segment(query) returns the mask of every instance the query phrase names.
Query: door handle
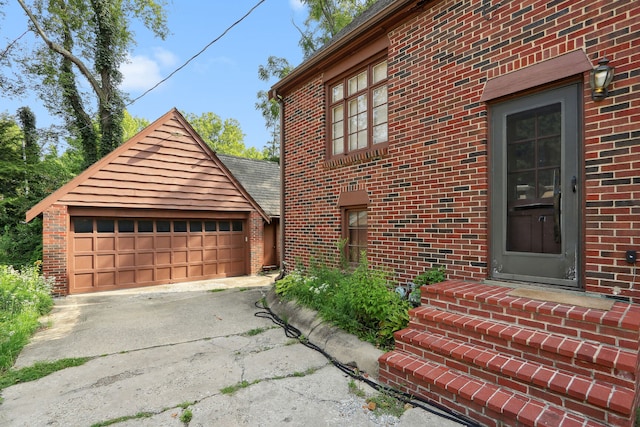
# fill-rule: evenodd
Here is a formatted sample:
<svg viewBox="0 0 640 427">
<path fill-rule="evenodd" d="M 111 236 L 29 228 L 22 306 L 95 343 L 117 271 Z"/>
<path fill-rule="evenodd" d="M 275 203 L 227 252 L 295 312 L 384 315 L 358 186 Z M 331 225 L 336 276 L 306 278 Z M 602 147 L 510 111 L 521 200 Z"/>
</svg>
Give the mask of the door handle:
<svg viewBox="0 0 640 427">
<path fill-rule="evenodd" d="M 576 193 L 577 191 L 577 177 L 575 176 L 573 176 L 571 180 L 571 185 L 573 193 Z"/>
<path fill-rule="evenodd" d="M 554 239 L 556 243 L 561 243 L 561 200 L 560 177 L 558 171 L 554 171 L 553 183 L 554 189 L 553 203 L 554 209 Z"/>
</svg>

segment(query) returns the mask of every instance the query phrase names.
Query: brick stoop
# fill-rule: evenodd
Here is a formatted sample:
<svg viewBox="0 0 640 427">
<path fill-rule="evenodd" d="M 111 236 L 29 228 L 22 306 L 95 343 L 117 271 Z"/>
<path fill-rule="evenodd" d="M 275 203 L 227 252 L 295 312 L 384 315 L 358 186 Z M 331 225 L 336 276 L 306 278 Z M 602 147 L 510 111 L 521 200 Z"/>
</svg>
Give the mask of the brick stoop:
<svg viewBox="0 0 640 427">
<path fill-rule="evenodd" d="M 395 334 L 396 348 L 379 359 L 379 379 L 389 385 L 440 404 L 489 426 L 633 426 L 640 393 L 636 393 L 638 380 L 638 346 L 640 335 L 640 306 L 616 301 L 609 310 L 604 310 L 509 295 L 513 288 L 458 281 L 447 281 L 422 288 L 422 305 L 410 311 L 411 320 L 407 328 Z"/>
</svg>

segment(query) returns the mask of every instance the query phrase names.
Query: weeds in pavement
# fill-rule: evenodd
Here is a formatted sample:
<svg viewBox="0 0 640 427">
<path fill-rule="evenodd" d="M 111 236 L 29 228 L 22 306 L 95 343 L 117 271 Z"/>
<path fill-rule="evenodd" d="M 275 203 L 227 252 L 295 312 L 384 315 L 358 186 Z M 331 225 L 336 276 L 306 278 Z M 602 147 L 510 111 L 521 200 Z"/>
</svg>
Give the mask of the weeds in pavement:
<svg viewBox="0 0 640 427">
<path fill-rule="evenodd" d="M 186 424 L 190 422 L 192 419 L 193 415 L 191 410 L 187 408 L 186 410 L 185 408 L 180 416 L 180 421 Z"/>
<path fill-rule="evenodd" d="M 98 423 L 92 424 L 91 427 L 104 427 L 123 422 L 130 420 L 137 419 L 149 418 L 157 414 L 150 412 L 140 412 L 136 414 L 129 416 L 124 416 Z"/>
<path fill-rule="evenodd" d="M 37 380 L 54 372 L 70 367 L 80 366 L 90 360 L 90 357 L 85 357 L 81 358 L 71 358 L 63 359 L 53 362 L 38 362 L 31 366 L 16 370 L 10 369 L 0 374 L 0 390 L 19 383 L 23 383 Z"/>
</svg>

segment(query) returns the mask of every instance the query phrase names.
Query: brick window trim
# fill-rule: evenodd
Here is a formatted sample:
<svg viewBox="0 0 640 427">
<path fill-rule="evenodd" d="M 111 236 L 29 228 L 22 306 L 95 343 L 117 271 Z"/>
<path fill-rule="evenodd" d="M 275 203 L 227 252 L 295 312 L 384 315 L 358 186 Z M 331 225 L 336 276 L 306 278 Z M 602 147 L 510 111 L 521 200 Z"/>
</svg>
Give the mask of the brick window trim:
<svg viewBox="0 0 640 427">
<path fill-rule="evenodd" d="M 323 163 L 323 168 L 326 170 L 334 169 L 346 166 L 368 162 L 388 157 L 388 150 L 389 142 L 378 144 L 376 146 L 366 151 L 361 151 L 327 159 Z"/>
<path fill-rule="evenodd" d="M 530 89 L 590 71 L 594 67 L 591 63 L 583 50 L 579 49 L 528 67 L 491 79 L 486 82 L 480 101 L 486 102 L 510 95 Z"/>
</svg>

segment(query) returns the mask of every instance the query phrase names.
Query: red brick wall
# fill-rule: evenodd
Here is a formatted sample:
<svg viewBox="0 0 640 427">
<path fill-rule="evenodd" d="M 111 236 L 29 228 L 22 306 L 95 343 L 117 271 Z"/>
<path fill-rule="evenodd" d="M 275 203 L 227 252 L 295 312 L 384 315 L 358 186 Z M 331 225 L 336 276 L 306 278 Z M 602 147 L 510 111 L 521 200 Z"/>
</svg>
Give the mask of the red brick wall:
<svg viewBox="0 0 640 427">
<path fill-rule="evenodd" d="M 320 75 L 285 96 L 285 260 L 289 267 L 315 259 L 336 259 L 336 243 L 341 235 L 340 210 L 336 204 L 340 192 L 363 188 L 369 192 L 369 262 L 392 270 L 400 281 L 408 280 L 435 264 L 445 265 L 450 278 L 479 280 L 488 277 L 488 106 L 479 100 L 487 80 L 580 48 L 596 66 L 599 58 L 606 55 L 616 69 L 610 97 L 598 103 L 591 100 L 587 72 L 584 76 L 584 133 L 582 154 L 585 177 L 584 208 L 584 284 L 587 291 L 611 294 L 615 286 L 621 288 L 621 295 L 640 301 L 640 277 L 632 287 L 633 269 L 623 260 L 626 249 L 640 250 L 640 35 L 640 1 L 535 1 L 531 0 L 466 2 L 452 0 L 437 2 L 389 33 L 389 150 L 379 156 L 340 166 L 325 164 L 324 88 Z"/>
<path fill-rule="evenodd" d="M 262 271 L 264 253 L 263 241 L 264 235 L 264 221 L 261 215 L 256 211 L 252 211 L 249 220 L 249 228 L 250 226 L 249 235 L 250 257 L 250 269 L 249 274 L 256 274 Z"/>
<path fill-rule="evenodd" d="M 54 295 L 68 295 L 68 275 L 67 258 L 69 222 L 69 218 L 67 214 L 67 206 L 63 205 L 53 205 L 43 212 L 43 259 L 42 270 L 44 276 L 55 279 L 52 291 Z"/>
</svg>

